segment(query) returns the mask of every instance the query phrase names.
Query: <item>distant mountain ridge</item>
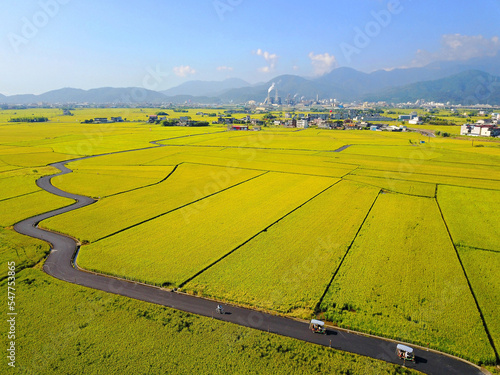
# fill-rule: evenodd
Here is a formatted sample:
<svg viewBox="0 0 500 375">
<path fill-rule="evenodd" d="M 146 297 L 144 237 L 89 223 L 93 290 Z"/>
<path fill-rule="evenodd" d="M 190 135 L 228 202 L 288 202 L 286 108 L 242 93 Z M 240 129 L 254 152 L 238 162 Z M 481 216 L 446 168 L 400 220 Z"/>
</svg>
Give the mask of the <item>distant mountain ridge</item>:
<svg viewBox="0 0 500 375">
<path fill-rule="evenodd" d="M 483 104 L 500 105 L 500 78 L 478 70 L 469 70 L 438 80 L 426 81 L 389 89 L 371 94 L 364 97 L 366 101 L 380 100 L 388 102 L 400 103 L 403 102 L 414 102 L 420 99 L 431 101 L 455 104 L 463 104 L 468 105 Z"/>
<path fill-rule="evenodd" d="M 337 99 L 341 101 L 375 101 L 404 102 L 422 99 L 429 101 L 448 102 L 464 104 L 475 104 L 479 103 L 500 105 L 500 98 L 497 94 L 500 77 L 500 55 L 498 56 L 459 62 L 438 62 L 419 68 L 381 70 L 370 73 L 364 73 L 351 68 L 344 67 L 338 68 L 320 77 L 314 78 L 306 78 L 294 75 L 281 75 L 267 82 L 253 85 L 234 77 L 223 81 L 190 81 L 162 92 L 158 92 L 135 87 L 123 88 L 112 88 L 108 87 L 86 90 L 67 88 L 52 91 L 39 95 L 21 95 L 5 96 L 0 94 L 0 104 L 28 104 L 42 102 L 52 104 L 81 103 L 101 104 L 180 103 L 190 102 L 203 104 L 244 103 L 252 100 L 261 103 L 268 97 L 268 90 L 273 86 L 270 96 L 276 96 L 276 90 L 283 103 L 287 98 L 326 99 Z M 475 91 L 487 88 L 488 94 L 479 94 Z M 475 69 L 479 66 L 487 70 Z"/>
<path fill-rule="evenodd" d="M 234 78 L 230 78 L 222 81 L 189 81 L 177 86 L 160 92 L 168 96 L 186 95 L 197 96 L 216 96 L 230 89 L 238 88 L 250 86 L 250 84 L 242 79 Z"/>
</svg>

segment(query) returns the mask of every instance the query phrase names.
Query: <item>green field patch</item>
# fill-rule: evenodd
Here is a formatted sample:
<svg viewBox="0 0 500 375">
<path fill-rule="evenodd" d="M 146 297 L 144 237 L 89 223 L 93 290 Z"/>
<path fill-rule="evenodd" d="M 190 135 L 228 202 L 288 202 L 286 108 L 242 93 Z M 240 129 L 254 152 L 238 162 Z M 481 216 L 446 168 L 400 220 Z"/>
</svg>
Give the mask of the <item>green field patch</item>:
<svg viewBox="0 0 500 375">
<path fill-rule="evenodd" d="M 0 162 L 0 173 L 6 172 L 18 169 L 20 168 L 16 166 L 6 165 L 2 162 Z"/>
<path fill-rule="evenodd" d="M 350 174 L 353 175 L 385 178 L 389 179 L 411 181 L 435 184 L 440 184 L 457 186 L 481 188 L 495 190 L 500 190 L 500 180 L 492 180 L 480 178 L 454 177 L 430 174 L 411 172 L 397 172 L 386 170 L 375 170 L 358 168 Z"/>
<path fill-rule="evenodd" d="M 480 316 L 435 200 L 396 194 L 384 194 L 379 197 L 330 287 L 321 306 L 327 319 L 345 327 L 381 335 L 446 351 L 476 362 L 494 363 L 495 357 L 484 329 Z"/>
<path fill-rule="evenodd" d="M 7 277 L 9 270 L 7 264 L 14 261 L 17 272 L 25 268 L 34 266 L 46 255 L 50 252 L 50 247 L 47 243 L 30 237 L 24 236 L 8 229 L 0 228 L 0 264 L 4 265 L 0 270 L 0 279 Z"/>
<path fill-rule="evenodd" d="M 434 148 L 426 147 L 416 147 L 414 152 L 407 158 L 393 158 L 370 155 L 344 154 L 345 150 L 339 153 L 321 153 L 317 156 L 323 156 L 330 159 L 331 163 L 342 163 L 356 165 L 364 169 L 383 170 L 385 171 L 407 173 L 417 173 L 441 176 L 454 177 L 463 177 L 485 179 L 494 179 L 500 181 L 500 157 L 492 161 L 491 157 L 472 154 L 465 154 L 456 150 L 456 148 L 447 148 L 437 147 L 435 151 L 443 155 L 434 159 L 427 159 L 429 153 L 433 153 Z"/>
<path fill-rule="evenodd" d="M 164 181 L 158 184 L 115 196 L 104 198 L 92 205 L 45 220 L 40 225 L 46 228 L 71 235 L 83 241 L 91 242 L 175 209 L 184 205 L 238 184 L 262 174 L 264 172 L 219 167 L 182 164 Z"/>
<path fill-rule="evenodd" d="M 216 148 L 197 147 L 193 148 L 186 148 L 184 153 L 178 153 L 147 164 L 152 165 L 169 165 L 183 162 L 197 163 L 209 165 L 227 166 L 264 171 L 268 171 L 334 177 L 340 177 L 352 171 L 355 167 L 325 163 L 323 158 L 309 155 L 300 155 L 275 154 L 266 150 L 244 149 L 237 150 L 233 149 L 222 149 Z"/>
<path fill-rule="evenodd" d="M 26 153 L 0 155 L 0 159 L 7 164 L 22 167 L 42 167 L 47 165 L 53 163 L 61 161 L 73 159 L 75 155 L 69 155 L 61 153 L 49 152 L 42 153 L 24 154 Z"/>
<path fill-rule="evenodd" d="M 378 187 L 388 191 L 417 196 L 433 197 L 435 196 L 436 186 L 435 184 L 424 183 L 412 181 L 399 180 L 380 177 L 372 177 L 356 175 L 347 175 L 342 178 L 348 180 L 355 181 Z"/>
<path fill-rule="evenodd" d="M 478 250 L 460 246 L 458 248 L 459 254 L 483 315 L 490 334 L 497 349 L 500 345 L 500 320 L 498 319 L 500 312 L 500 253 L 490 251 Z"/>
<path fill-rule="evenodd" d="M 477 154 L 483 156 L 490 156 L 495 157 L 498 161 L 500 158 L 500 142 L 492 142 L 488 141 L 482 142 L 475 141 L 473 147 L 469 147 L 457 148 L 458 151 L 467 153 L 468 154 Z"/>
<path fill-rule="evenodd" d="M 461 128 L 460 126 L 446 125 L 408 125 L 411 129 L 428 130 L 434 132 L 439 131 L 442 133 L 447 133 L 453 135 L 460 135 Z M 465 120 L 461 119 L 461 123 Z"/>
<path fill-rule="evenodd" d="M 39 191 L 40 189 L 36 184 L 36 180 L 43 176 L 57 173 L 58 169 L 51 167 L 43 167 L 35 169 L 25 168 L 5 172 L 0 174 L 0 201 Z"/>
<path fill-rule="evenodd" d="M 437 195 L 440 206 L 454 242 L 458 245 L 463 245 L 467 246 L 500 251 L 500 228 L 498 219 L 500 210 L 500 191 L 495 191 L 465 188 L 450 186 L 439 186 Z"/>
<path fill-rule="evenodd" d="M 427 160 L 436 158 L 442 155 L 436 149 L 423 146 L 415 145 L 395 146 L 373 145 L 354 145 L 341 152 L 347 154 L 367 155 L 403 159 L 410 159 Z"/>
<path fill-rule="evenodd" d="M 202 295 L 268 310 L 281 312 L 307 319 L 311 317 L 315 306 L 329 284 L 330 280 L 378 193 L 379 189 L 365 186 L 349 181 L 343 181 L 324 192 L 289 215 L 187 284 L 185 289 Z"/>
<path fill-rule="evenodd" d="M 16 300 L 23 315 L 22 324 L 16 325 L 16 342 L 19 346 L 16 355 L 16 371 L 25 374 L 56 374 L 60 373 L 83 374 L 119 373 L 124 374 L 256 374 L 280 375 L 322 373 L 362 375 L 371 374 L 417 374 L 417 372 L 393 364 L 308 343 L 176 310 L 67 283 L 53 278 L 36 269 L 29 269 L 18 273 Z M 5 282 L 0 286 L 7 291 Z"/>
<path fill-rule="evenodd" d="M 25 147 L 5 146 L 0 146 L 0 156 L 6 155 L 19 154 L 33 154 L 50 153 L 54 151 L 51 148 L 47 147 Z"/>
<path fill-rule="evenodd" d="M 72 204 L 74 201 L 70 199 L 57 196 L 41 190 L 29 194 L 6 200 L 0 202 L 0 227 L 8 227 L 24 219 L 49 211 Z"/>
<path fill-rule="evenodd" d="M 0 126 L 0 137 L 3 141 L 4 145 L 26 147 L 49 148 L 58 153 L 72 155 L 69 159 L 77 156 L 94 155 L 112 152 L 129 150 L 154 146 L 149 142 L 163 139 L 176 138 L 187 135 L 195 135 L 221 130 L 211 128 L 207 129 L 179 128 L 171 129 L 155 125 L 131 123 L 97 124 L 62 123 L 46 123 L 44 124 L 26 124 L 11 126 Z"/>
<path fill-rule="evenodd" d="M 322 130 L 317 134 L 322 135 L 329 134 L 344 144 L 355 145 L 362 145 L 373 146 L 377 145 L 384 146 L 407 146 L 411 144 L 420 144 L 420 141 L 427 141 L 428 138 L 418 133 L 408 132 L 365 131 L 364 131 Z M 310 131 L 318 131 L 315 129 L 310 129 Z"/>
<path fill-rule="evenodd" d="M 203 136 L 190 139 L 180 139 L 168 141 L 171 145 L 182 144 L 201 146 L 231 147 L 240 148 L 275 149 L 302 150 L 334 150 L 344 145 L 340 141 L 330 136 L 326 136 L 318 137 L 315 133 L 309 132 L 284 132 L 280 133 L 265 131 L 259 132 L 229 132 Z"/>
<path fill-rule="evenodd" d="M 72 193 L 94 197 L 104 197 L 158 183 L 169 175 L 172 171 L 174 167 L 159 167 L 137 166 L 135 167 L 116 167 L 80 168 L 73 171 L 73 173 L 58 176 L 52 179 L 53 185 L 61 189 Z"/>
<path fill-rule="evenodd" d="M 82 268 L 156 284 L 176 286 L 210 265 L 309 199 L 335 182 L 332 178 L 268 173 L 235 187 L 135 227 L 81 248 L 78 263 Z"/>
<path fill-rule="evenodd" d="M 151 145 L 151 148 L 146 149 L 100 156 L 72 162 L 67 166 L 71 169 L 74 169 L 103 167 L 109 167 L 114 166 L 118 167 L 131 166 L 141 166 L 175 154 L 185 152 L 187 148 L 181 147 L 162 147 Z M 176 165 L 171 163 L 162 165 Z"/>
</svg>

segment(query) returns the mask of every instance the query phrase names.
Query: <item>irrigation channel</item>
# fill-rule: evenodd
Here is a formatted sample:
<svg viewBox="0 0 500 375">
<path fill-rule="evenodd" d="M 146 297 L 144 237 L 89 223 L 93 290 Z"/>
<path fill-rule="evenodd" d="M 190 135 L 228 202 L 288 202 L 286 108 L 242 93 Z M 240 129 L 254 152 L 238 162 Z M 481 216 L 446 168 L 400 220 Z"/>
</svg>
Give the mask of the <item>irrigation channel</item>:
<svg viewBox="0 0 500 375">
<path fill-rule="evenodd" d="M 76 267 L 76 259 L 79 248 L 78 243 L 70 237 L 38 228 L 38 222 L 95 203 L 92 198 L 73 194 L 60 190 L 52 185 L 51 179 L 56 176 L 73 173 L 66 165 L 68 163 L 106 155 L 149 149 L 164 146 L 155 141 L 154 146 L 144 148 L 91 156 L 50 164 L 62 172 L 40 178 L 36 182 L 39 187 L 52 194 L 76 200 L 74 204 L 26 219 L 14 225 L 14 230 L 22 234 L 48 242 L 52 249 L 44 264 L 43 268 L 46 273 L 56 278 L 67 282 L 172 308 L 288 337 L 401 365 L 432 375 L 453 375 L 484 374 L 479 367 L 471 363 L 447 354 L 414 346 L 416 362 L 404 362 L 396 356 L 396 346 L 398 342 L 335 327 L 328 327 L 326 335 L 313 333 L 309 330 L 307 322 L 225 304 L 225 314 L 216 314 L 215 308 L 218 302 L 152 286 L 85 271 Z"/>
</svg>

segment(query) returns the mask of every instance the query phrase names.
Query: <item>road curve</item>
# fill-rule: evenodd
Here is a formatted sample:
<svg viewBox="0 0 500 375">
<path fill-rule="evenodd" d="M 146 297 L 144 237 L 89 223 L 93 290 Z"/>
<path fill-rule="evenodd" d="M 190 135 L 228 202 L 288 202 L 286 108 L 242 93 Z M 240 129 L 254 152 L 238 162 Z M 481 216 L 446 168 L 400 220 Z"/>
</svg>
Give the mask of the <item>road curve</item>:
<svg viewBox="0 0 500 375">
<path fill-rule="evenodd" d="M 49 242 L 53 248 L 44 264 L 44 272 L 58 279 L 99 290 L 169 307 L 187 312 L 214 318 L 248 327 L 305 341 L 398 364 L 403 364 L 395 354 L 396 342 L 339 329 L 329 328 L 327 335 L 314 334 L 308 330 L 308 323 L 239 307 L 226 305 L 226 314 L 220 315 L 215 313 L 216 302 L 201 298 L 165 290 L 156 287 L 83 271 L 74 266 L 78 248 L 76 241 L 70 237 L 37 228 L 38 223 L 45 219 L 95 203 L 91 198 L 62 191 L 51 184 L 51 179 L 56 176 L 72 173 L 66 164 L 73 161 L 86 159 L 86 157 L 72 160 L 51 164 L 51 166 L 58 168 L 61 173 L 40 178 L 36 183 L 39 187 L 53 194 L 76 200 L 74 204 L 24 220 L 14 225 L 14 230 L 22 234 Z M 415 348 L 417 363 L 406 363 L 406 366 L 431 375 L 476 375 L 483 374 L 479 368 L 469 363 L 442 353 Z"/>
</svg>

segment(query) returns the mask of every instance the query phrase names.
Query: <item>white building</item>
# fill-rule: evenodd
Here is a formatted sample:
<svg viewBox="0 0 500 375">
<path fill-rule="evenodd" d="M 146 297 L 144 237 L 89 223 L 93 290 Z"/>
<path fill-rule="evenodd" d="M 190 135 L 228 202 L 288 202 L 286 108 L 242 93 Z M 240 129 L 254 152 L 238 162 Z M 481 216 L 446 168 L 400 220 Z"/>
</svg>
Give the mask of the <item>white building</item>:
<svg viewBox="0 0 500 375">
<path fill-rule="evenodd" d="M 418 125 L 423 124 L 423 121 L 419 118 L 421 117 L 416 117 L 408 121 L 408 124 L 414 125 Z"/>
<path fill-rule="evenodd" d="M 308 128 L 309 126 L 309 124 L 307 120 L 298 120 L 297 123 L 297 128 Z"/>
<path fill-rule="evenodd" d="M 492 124 L 465 124 L 461 126 L 461 135 L 475 136 L 490 137 L 495 137 L 500 136 L 500 128 L 499 128 Z"/>
</svg>

